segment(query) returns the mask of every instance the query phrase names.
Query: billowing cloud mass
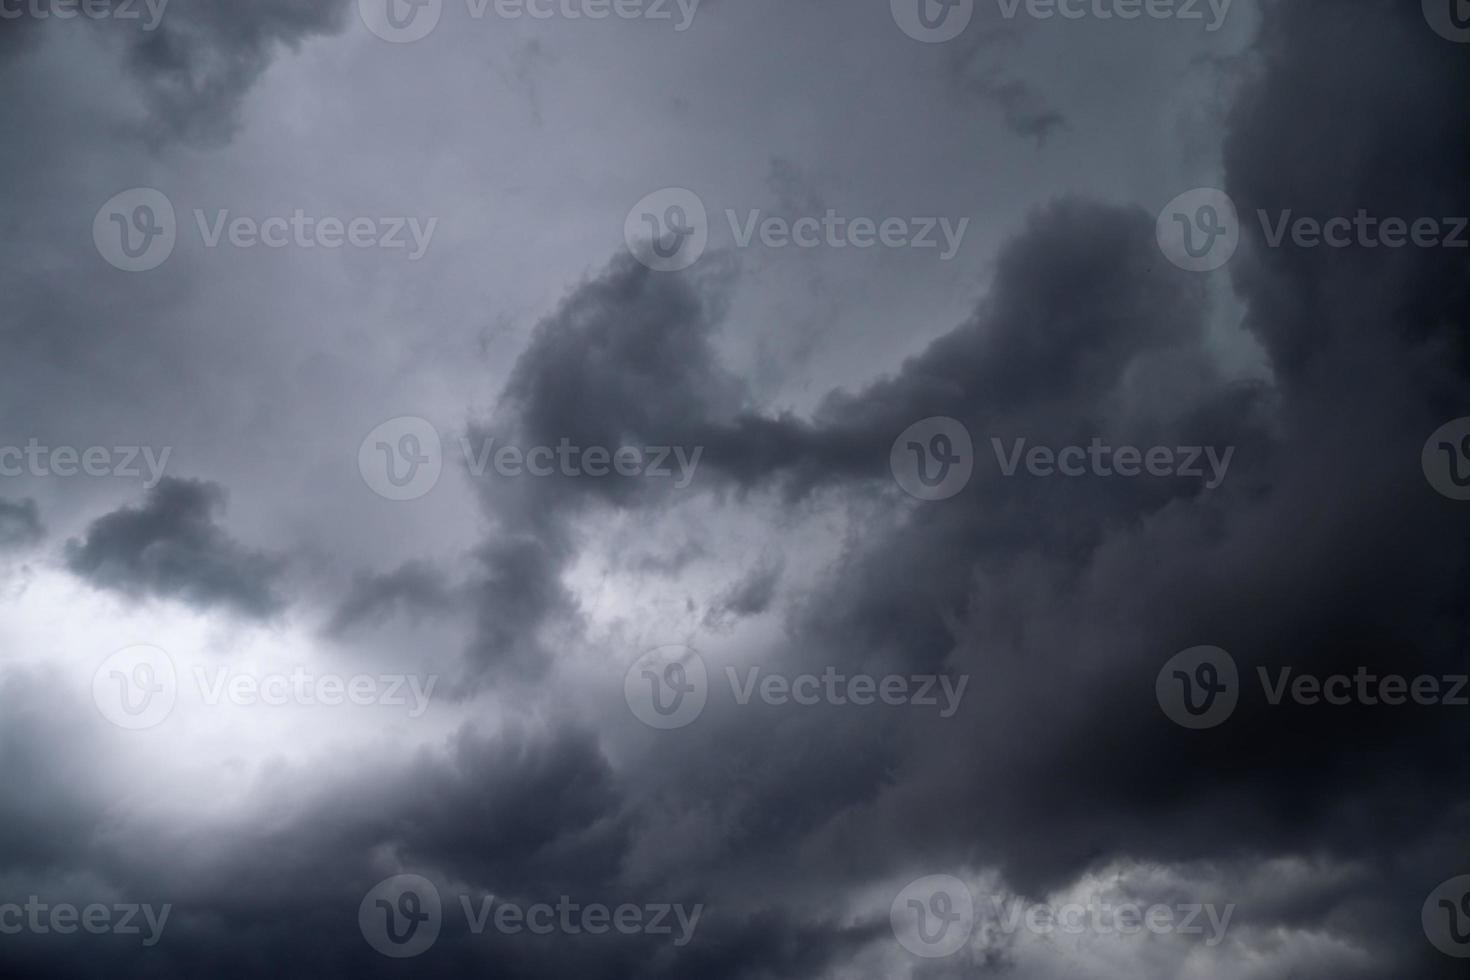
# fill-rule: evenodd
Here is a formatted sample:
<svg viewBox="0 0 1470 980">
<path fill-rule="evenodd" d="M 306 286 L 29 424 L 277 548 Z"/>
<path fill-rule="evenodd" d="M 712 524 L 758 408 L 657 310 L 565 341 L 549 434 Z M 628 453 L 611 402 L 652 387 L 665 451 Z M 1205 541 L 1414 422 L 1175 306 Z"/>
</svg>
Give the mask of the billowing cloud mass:
<svg viewBox="0 0 1470 980">
<path fill-rule="evenodd" d="M 1465 586 L 1470 582 L 1470 249 L 1455 243 L 1470 215 L 1470 45 L 1449 39 L 1459 9 L 1379 0 L 1236 0 L 1215 30 L 1181 17 L 1031 16 L 1028 4 L 977 4 L 965 33 L 937 42 L 895 5 L 702 3 L 685 31 L 655 17 L 511 17 L 464 4 L 278 3 L 171 2 L 158 30 L 105 33 L 124 60 L 99 67 L 75 33 L 125 25 L 22 17 L 0 27 L 0 72 L 48 94 L 1 110 L 40 145 L 76 147 L 83 164 L 48 164 L 5 149 L 15 210 L 2 277 L 18 289 L 0 324 L 4 446 L 169 448 L 169 473 L 153 485 L 32 466 L 0 484 L 0 963 L 15 975 L 706 978 L 1363 980 L 1460 977 L 1470 944 Z M 259 219 L 300 209 L 340 220 L 437 215 L 436 238 L 420 260 L 386 247 L 208 245 L 193 210 Z M 175 251 L 156 269 L 128 272 L 92 239 L 92 211 L 121 187 L 166 187 L 178 217 Z M 834 220 L 904 217 L 966 232 L 953 252 L 829 239 Z M 119 162 L 77 114 L 100 79 L 150 138 Z M 36 905 L 107 908 L 107 927 L 66 931 Z M 1183 258 L 1164 239 L 1180 225 L 1211 243 Z M 680 268 L 661 268 L 698 228 L 708 247 Z M 389 39 L 426 10 L 441 18 L 427 37 Z M 1207 256 L 1232 220 L 1229 261 L 1192 269 Z M 132 904 L 140 931 L 115 928 L 114 908 Z"/>
<path fill-rule="evenodd" d="M 219 485 L 203 481 L 167 477 L 150 491 L 143 507 L 124 508 L 98 518 L 87 529 L 84 538 L 67 542 L 66 567 L 74 574 L 96 586 L 135 596 L 175 598 L 200 606 L 224 606 L 258 617 L 271 613 L 283 603 L 272 588 L 279 562 L 236 543 L 214 520 L 225 506 L 225 493 Z"/>
</svg>

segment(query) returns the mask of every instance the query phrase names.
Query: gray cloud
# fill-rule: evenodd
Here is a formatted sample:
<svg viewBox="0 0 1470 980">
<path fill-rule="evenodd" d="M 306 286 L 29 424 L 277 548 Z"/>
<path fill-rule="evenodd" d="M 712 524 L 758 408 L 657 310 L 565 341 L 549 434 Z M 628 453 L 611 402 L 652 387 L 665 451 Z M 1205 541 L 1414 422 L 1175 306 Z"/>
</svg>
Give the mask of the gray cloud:
<svg viewBox="0 0 1470 980">
<path fill-rule="evenodd" d="M 381 624 L 389 616 L 402 612 L 414 619 L 455 608 L 457 598 L 456 590 L 441 571 L 420 563 L 408 563 L 387 573 L 359 575 L 354 580 L 348 594 L 341 600 L 327 629 L 331 634 L 340 635 L 360 626 Z"/>
<path fill-rule="evenodd" d="M 167 477 L 150 491 L 143 507 L 121 509 L 91 522 L 83 539 L 67 542 L 66 567 L 97 587 L 129 595 L 178 599 L 201 607 L 222 606 L 253 617 L 267 616 L 285 605 L 274 587 L 281 568 L 279 560 L 243 547 L 214 522 L 225 505 L 224 489 L 210 482 Z"/>
</svg>

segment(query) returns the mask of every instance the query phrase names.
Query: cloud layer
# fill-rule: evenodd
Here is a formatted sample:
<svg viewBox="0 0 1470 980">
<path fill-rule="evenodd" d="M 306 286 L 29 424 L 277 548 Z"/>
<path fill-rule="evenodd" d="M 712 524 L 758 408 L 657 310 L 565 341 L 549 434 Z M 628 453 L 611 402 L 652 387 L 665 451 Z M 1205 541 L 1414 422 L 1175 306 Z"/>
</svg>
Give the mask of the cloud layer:
<svg viewBox="0 0 1470 980">
<path fill-rule="evenodd" d="M 433 37 L 401 46 L 374 37 L 345 3 L 174 4 L 157 32 L 126 36 L 88 24 L 123 61 L 98 69 L 61 21 L 18 20 L 0 57 L 7 78 L 55 83 L 43 101 L 4 110 L 45 145 L 87 148 L 53 172 L 9 149 L 16 228 L 31 245 L 0 275 L 18 287 L 0 333 L 16 383 L 0 442 L 170 445 L 174 473 L 153 485 L 21 476 L 0 495 L 0 773 L 0 902 L 170 904 L 161 942 L 0 925 L 0 964 L 32 976 L 311 976 L 712 977 L 1436 978 L 1457 975 L 1420 920 L 1426 895 L 1465 868 L 1464 707 L 1271 701 L 1276 675 L 1464 675 L 1468 511 L 1425 481 L 1424 440 L 1470 402 L 1466 253 L 1452 248 L 1282 247 L 1268 233 L 1275 216 L 1470 216 L 1470 61 L 1412 6 L 1380 0 L 1261 0 L 1249 30 L 1198 37 L 1180 23 L 983 22 L 950 48 L 915 43 L 878 12 L 805 4 L 780 23 L 707 1 L 697 16 L 736 43 L 633 24 L 477 22 L 449 4 Z M 189 248 L 147 274 L 102 267 L 74 198 L 154 178 L 171 189 L 186 232 L 194 202 L 405 213 L 418 201 L 445 211 L 435 253 L 413 267 L 377 256 Z M 948 266 L 896 252 L 777 253 L 718 240 L 691 269 L 655 272 L 620 244 L 625 169 L 649 188 L 686 184 L 720 211 L 746 199 L 783 212 L 974 213 L 979 232 Z M 1005 908 L 1101 901 L 1230 910 L 1214 943 L 1183 934 L 1062 935 L 1005 924 Z M 667 934 L 473 928 L 482 901 L 528 907 L 565 898 L 586 905 L 700 908 L 687 944 Z M 1242 241 L 1227 269 L 1195 274 L 1168 262 L 1157 239 L 1161 203 L 1211 180 L 1234 202 Z M 1239 704 L 1223 725 L 1190 731 L 1162 710 L 1156 682 L 1171 656 L 1202 645 L 1227 650 L 1240 673 Z M 419 499 L 394 500 L 352 469 L 363 432 L 410 415 L 440 437 L 443 474 Z M 945 957 L 916 956 L 889 918 L 909 883 L 938 874 L 963 882 L 980 909 L 966 942 Z M 894 479 L 894 440 L 934 416 L 969 433 L 974 474 L 947 500 L 919 500 Z M 1038 476 L 1024 450 L 1096 445 L 1194 453 L 1198 474 Z M 443 903 L 438 940 L 406 962 L 375 950 L 372 922 L 413 921 L 418 897 L 373 905 L 371 890 L 397 875 L 421 876 Z M 505 448 L 665 458 L 671 476 L 487 466 Z M 121 161 L 100 133 L 66 120 L 98 71 L 144 122 Z M 687 685 L 698 653 L 708 702 L 686 726 L 638 716 L 637 691 Z M 325 693 L 407 678 L 442 681 L 422 717 Z M 933 690 L 935 702 L 799 698 L 805 677 Z M 849 24 L 853 66 L 827 34 L 795 60 L 780 45 Z M 208 679 L 220 668 L 292 694 L 279 703 Z M 170 698 L 167 717 L 142 725 L 130 682 Z M 648 650 L 682 650 L 677 670 L 639 670 Z M 871 142 L 850 150 L 852 111 L 862 96 Z M 1099 74 L 1142 101 L 1105 105 Z M 530 43 L 512 84 L 496 64 Z M 673 80 L 645 99 L 648 64 Z"/>
</svg>

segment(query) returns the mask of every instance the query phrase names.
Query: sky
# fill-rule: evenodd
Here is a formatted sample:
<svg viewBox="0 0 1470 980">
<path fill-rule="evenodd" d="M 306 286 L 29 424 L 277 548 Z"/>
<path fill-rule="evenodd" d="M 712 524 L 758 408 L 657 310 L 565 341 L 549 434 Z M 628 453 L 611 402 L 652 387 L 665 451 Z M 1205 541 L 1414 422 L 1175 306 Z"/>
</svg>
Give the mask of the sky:
<svg viewBox="0 0 1470 980">
<path fill-rule="evenodd" d="M 1470 951 L 1470 623 L 1463 598 L 1470 581 L 1470 3 L 1430 0 L 0 0 L 0 653 L 0 964 L 13 976 L 666 978 L 848 980 L 1326 980 L 1461 977 Z"/>
</svg>

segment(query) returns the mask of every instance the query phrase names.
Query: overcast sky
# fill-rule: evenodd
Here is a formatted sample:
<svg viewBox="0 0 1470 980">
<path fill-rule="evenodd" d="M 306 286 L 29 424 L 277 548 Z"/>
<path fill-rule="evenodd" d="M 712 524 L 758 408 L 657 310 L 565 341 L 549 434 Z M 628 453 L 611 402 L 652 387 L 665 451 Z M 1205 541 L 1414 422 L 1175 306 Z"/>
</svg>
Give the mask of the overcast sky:
<svg viewBox="0 0 1470 980">
<path fill-rule="evenodd" d="M 374 977 L 1241 980 L 1456 977 L 1470 954 L 1470 698 L 1466 590 L 1470 585 L 1470 5 L 1463 0 L 165 0 L 0 0 L 0 772 L 0 964 L 35 977 Z"/>
</svg>

